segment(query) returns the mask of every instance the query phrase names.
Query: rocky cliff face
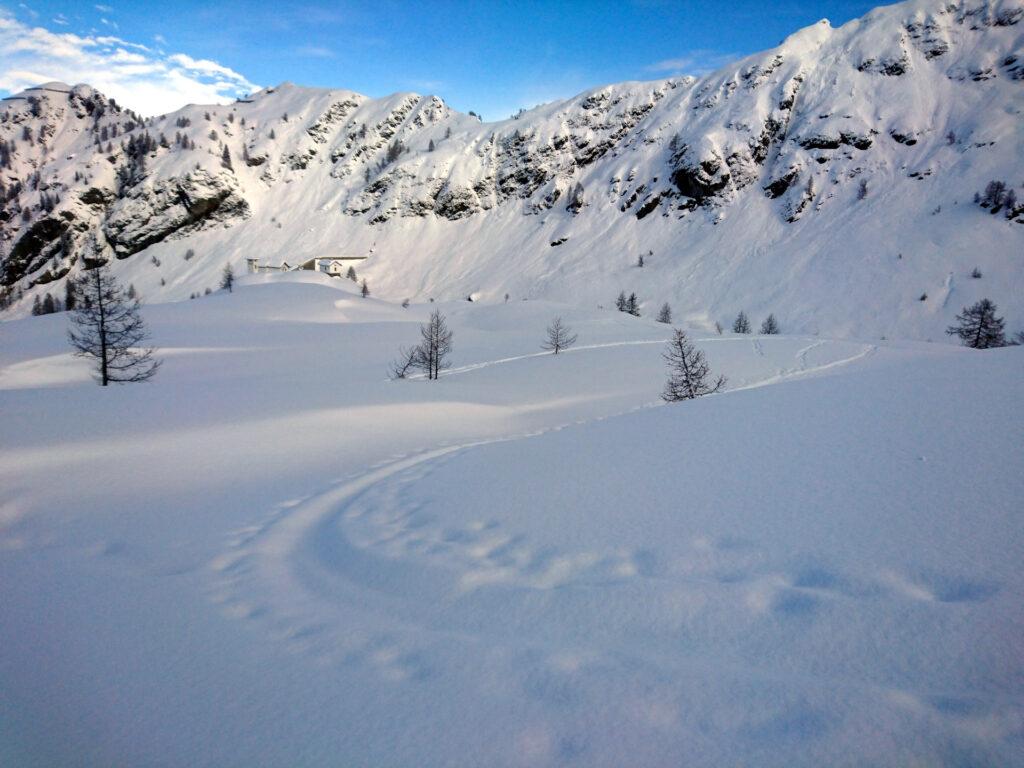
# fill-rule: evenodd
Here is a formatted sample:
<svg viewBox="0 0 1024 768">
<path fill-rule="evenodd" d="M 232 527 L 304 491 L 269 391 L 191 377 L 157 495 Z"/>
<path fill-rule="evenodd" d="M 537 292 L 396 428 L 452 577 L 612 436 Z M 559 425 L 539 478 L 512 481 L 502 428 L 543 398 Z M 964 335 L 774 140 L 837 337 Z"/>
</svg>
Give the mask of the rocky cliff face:
<svg viewBox="0 0 1024 768">
<path fill-rule="evenodd" d="M 1021 251 L 1024 206 L 1001 206 L 997 216 L 973 204 L 972 196 L 994 177 L 1018 188 L 1024 181 L 1024 5 L 1018 0 L 910 0 L 835 29 L 824 21 L 792 35 L 776 49 L 741 60 L 709 76 L 607 86 L 491 124 L 454 112 L 439 97 L 399 94 L 383 98 L 281 85 L 229 106 L 189 107 L 171 115 L 142 119 L 85 86 L 50 84 L 0 102 L 0 259 L 9 302 L 97 262 L 168 262 L 161 273 L 126 267 L 126 275 L 148 285 L 149 298 L 174 298 L 198 289 L 227 262 L 254 255 L 271 263 L 339 252 L 368 254 L 367 271 L 385 292 L 420 295 L 498 294 L 600 297 L 616 285 L 610 277 L 637 252 L 653 252 L 662 274 L 627 275 L 643 289 L 657 286 L 666 299 L 689 302 L 699 289 L 706 304 L 694 318 L 790 296 L 768 285 L 782 275 L 799 290 L 825 291 L 814 307 L 831 306 L 835 264 L 801 285 L 820 266 L 806 250 L 863 252 L 884 249 L 911 291 L 903 251 L 914 251 L 914 233 L 985 228 L 981 240 L 997 251 Z M 963 252 L 967 239 L 944 235 L 941 270 L 959 270 L 975 253 Z M 860 281 L 886 282 L 873 258 L 848 266 Z M 186 239 L 210 268 L 167 258 Z M 774 278 L 756 266 L 785 252 L 793 258 Z M 921 336 L 944 321 L 944 308 L 909 332 Z M 1005 263 L 1007 285 L 1019 285 L 1021 265 Z M 906 324 L 907 307 L 900 307 L 884 327 Z M 741 280 L 737 251 L 758 277 Z M 926 270 L 914 274 L 926 288 L 940 277 Z"/>
</svg>

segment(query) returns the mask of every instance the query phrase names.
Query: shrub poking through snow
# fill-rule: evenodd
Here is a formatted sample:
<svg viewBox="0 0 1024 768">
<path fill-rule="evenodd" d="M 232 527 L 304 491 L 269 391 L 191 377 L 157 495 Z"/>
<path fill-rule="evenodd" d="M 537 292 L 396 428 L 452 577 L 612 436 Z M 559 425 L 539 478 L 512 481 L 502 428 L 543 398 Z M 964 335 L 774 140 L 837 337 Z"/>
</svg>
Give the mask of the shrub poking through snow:
<svg viewBox="0 0 1024 768">
<path fill-rule="evenodd" d="M 547 328 L 547 339 L 542 345 L 542 349 L 552 352 L 557 355 L 560 351 L 572 346 L 577 341 L 577 336 L 571 332 L 571 328 L 564 323 L 560 317 L 555 317 Z"/>
<path fill-rule="evenodd" d="M 703 353 L 690 343 L 684 331 L 680 329 L 673 329 L 673 335 L 662 355 L 669 367 L 669 376 L 661 398 L 667 402 L 674 402 L 690 399 L 720 391 L 727 381 L 723 376 L 719 376 L 713 383 L 709 383 L 711 373 Z"/>
</svg>

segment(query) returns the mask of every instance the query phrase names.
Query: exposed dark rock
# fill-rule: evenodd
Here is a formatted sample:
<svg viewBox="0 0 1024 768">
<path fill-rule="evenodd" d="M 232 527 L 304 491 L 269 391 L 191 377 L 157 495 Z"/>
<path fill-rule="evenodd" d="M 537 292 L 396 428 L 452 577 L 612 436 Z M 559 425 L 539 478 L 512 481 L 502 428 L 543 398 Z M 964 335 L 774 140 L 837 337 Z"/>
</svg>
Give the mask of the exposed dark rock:
<svg viewBox="0 0 1024 768">
<path fill-rule="evenodd" d="M 769 183 L 764 189 L 768 197 L 773 199 L 781 197 L 799 178 L 799 169 L 795 168 L 790 170 L 787 174 Z"/>
<path fill-rule="evenodd" d="M 57 244 L 61 236 L 68 228 L 68 222 L 60 217 L 53 216 L 41 219 L 32 224 L 16 241 L 4 264 L 3 273 L 3 285 L 10 285 L 42 266 L 49 257 L 49 253 Z"/>
<path fill-rule="evenodd" d="M 917 143 L 917 139 L 910 135 L 903 134 L 895 130 L 891 130 L 889 134 L 894 141 L 911 147 Z"/>
</svg>

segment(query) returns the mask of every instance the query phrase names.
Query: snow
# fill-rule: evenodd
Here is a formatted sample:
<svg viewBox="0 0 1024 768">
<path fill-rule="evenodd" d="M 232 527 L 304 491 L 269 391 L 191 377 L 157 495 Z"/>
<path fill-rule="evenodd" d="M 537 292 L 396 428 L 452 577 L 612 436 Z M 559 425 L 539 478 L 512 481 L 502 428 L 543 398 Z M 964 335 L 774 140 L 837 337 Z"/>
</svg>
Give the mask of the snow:
<svg viewBox="0 0 1024 768">
<path fill-rule="evenodd" d="M 67 352 L 63 314 L 0 323 L 0 606 L 0 763 L 7 765 L 636 765 L 1017 764 L 1024 750 L 1024 587 L 1022 349 L 977 351 L 919 342 L 691 333 L 715 372 L 729 377 L 727 392 L 680 404 L 660 403 L 666 326 L 620 313 L 547 302 L 398 304 L 358 296 L 355 283 L 308 274 L 246 277 L 229 293 L 144 308 L 165 365 L 150 383 L 101 389 Z M 453 367 L 438 382 L 386 380 L 387 363 L 435 307 L 445 312 L 455 333 Z M 557 356 L 539 353 L 546 324 L 557 314 L 579 335 L 579 345 Z"/>
</svg>

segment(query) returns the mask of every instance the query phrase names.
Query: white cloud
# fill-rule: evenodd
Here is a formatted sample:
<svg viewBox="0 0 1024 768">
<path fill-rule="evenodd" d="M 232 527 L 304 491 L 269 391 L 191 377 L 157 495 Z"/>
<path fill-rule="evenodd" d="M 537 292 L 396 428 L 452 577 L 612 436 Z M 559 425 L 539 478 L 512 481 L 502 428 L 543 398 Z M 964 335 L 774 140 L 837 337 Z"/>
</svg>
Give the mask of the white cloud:
<svg viewBox="0 0 1024 768">
<path fill-rule="evenodd" d="M 44 28 L 25 24 L 0 9 L 0 91 L 13 93 L 47 81 L 62 81 L 70 84 L 87 83 L 143 115 L 164 114 L 190 103 L 228 103 L 238 96 L 260 88 L 239 73 L 214 61 L 194 58 L 182 53 L 167 55 L 142 45 L 106 35 L 81 35 L 63 32 L 52 32 Z"/>
<path fill-rule="evenodd" d="M 99 12 L 108 14 L 112 13 L 114 9 L 108 5 L 98 4 L 93 6 Z"/>
<path fill-rule="evenodd" d="M 679 57 L 660 61 L 645 67 L 647 72 L 675 75 L 687 74 L 699 76 L 715 70 L 738 58 L 737 54 L 703 49 L 697 49 L 688 52 Z"/>
</svg>

